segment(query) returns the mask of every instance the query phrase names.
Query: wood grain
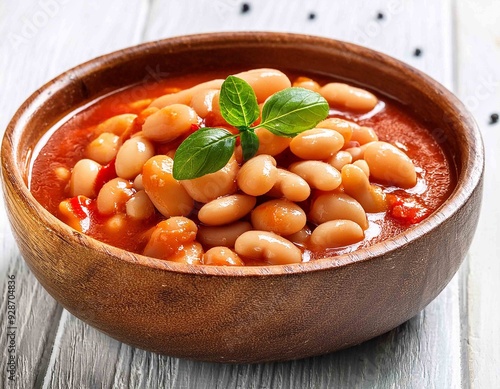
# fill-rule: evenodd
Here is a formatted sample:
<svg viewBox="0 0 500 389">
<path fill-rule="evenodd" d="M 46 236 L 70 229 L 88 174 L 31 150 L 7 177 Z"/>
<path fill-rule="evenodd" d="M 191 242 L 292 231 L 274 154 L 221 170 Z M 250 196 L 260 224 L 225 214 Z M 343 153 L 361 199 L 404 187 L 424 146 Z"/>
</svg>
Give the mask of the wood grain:
<svg viewBox="0 0 500 389">
<path fill-rule="evenodd" d="M 498 278 L 500 274 L 500 246 L 498 242 L 500 210 L 496 194 L 500 185 L 500 179 L 498 151 L 500 147 L 500 123 L 490 124 L 490 115 L 494 113 L 500 114 L 500 32 L 497 21 L 500 14 L 500 3 L 481 0 L 476 2 L 464 1 L 458 3 L 459 81 L 458 95 L 473 113 L 481 129 L 486 151 L 485 193 L 478 231 L 470 251 L 470 271 L 468 275 L 468 346 L 470 354 L 469 365 L 472 388 L 492 388 L 497 386 L 500 379 L 500 312 L 498 308 L 500 293 L 498 286 Z"/>
<path fill-rule="evenodd" d="M 453 28 L 454 1 L 374 1 L 366 2 L 336 1 L 334 7 L 330 1 L 310 1 L 306 10 L 301 1 L 273 2 L 277 8 L 273 8 L 261 0 L 252 2 L 252 11 L 247 15 L 240 15 L 240 3 L 233 0 L 216 0 L 210 5 L 192 1 L 174 2 L 152 1 L 152 11 L 146 16 L 147 1 L 130 3 L 125 11 L 115 2 L 108 2 L 109 8 L 99 9 L 96 2 L 75 1 L 67 4 L 26 43 L 14 50 L 10 45 L 0 44 L 0 83 L 2 90 L 9 91 L 9 97 L 1 100 L 0 128 L 4 128 L 19 104 L 38 86 L 63 70 L 95 55 L 138 42 L 186 33 L 236 29 L 242 30 L 259 29 L 303 32 L 344 39 L 363 44 L 393 55 L 427 72 L 448 86 L 453 86 L 453 66 L 458 66 L 460 84 L 455 85 L 462 99 L 475 95 L 482 80 L 478 66 L 483 66 L 488 74 L 497 74 L 494 57 L 497 36 L 494 29 L 475 28 L 499 13 L 493 2 L 482 0 L 479 11 L 471 1 L 457 2 L 462 7 L 458 25 L 460 64 L 453 62 Z M 413 387 L 467 387 L 467 366 L 460 350 L 461 341 L 466 343 L 468 336 L 459 330 L 468 321 L 460 307 L 464 302 L 460 297 L 467 269 L 464 265 L 460 279 L 455 278 L 439 297 L 418 316 L 400 328 L 388 339 L 384 336 L 354 349 L 301 362 L 272 365 L 219 366 L 163 357 L 122 345 L 90 328 L 69 314 L 60 328 L 45 383 L 46 387 L 86 387 L 92 382 L 98 387 L 184 387 L 189 383 L 213 383 L 215 387 L 309 387 Z M 469 312 L 471 316 L 470 363 L 476 388 L 495 387 L 498 370 L 498 319 L 490 305 L 499 299 L 485 297 L 496 293 L 498 246 L 494 227 L 500 211 L 492 197 L 486 197 L 481 225 L 471 252 L 473 268 L 469 293 Z M 44 312 L 50 312 L 50 300 L 29 272 L 22 271 L 18 254 L 1 207 L 0 241 L 2 250 L 0 260 L 0 286 L 4 291 L 5 275 L 14 271 L 22 288 L 30 289 L 29 299 L 20 302 L 20 320 L 32 326 L 24 330 L 31 335 L 23 340 L 25 349 L 18 353 L 25 361 L 25 367 L 18 376 L 19 380 L 15 387 L 31 387 L 36 380 L 38 361 L 42 352 L 36 342 L 55 325 L 44 320 Z M 0 31 L 4 37 L 11 31 L 20 33 L 24 16 L 30 20 L 39 6 L 33 1 L 17 4 L 0 2 Z M 498 127 L 487 125 L 488 117 L 499 105 L 498 88 L 475 109 L 490 151 L 498 149 Z M 486 194 L 499 185 L 498 175 L 490 175 L 498 164 L 492 151 L 487 156 Z M 415 47 L 422 47 L 422 57 L 412 56 Z M 317 15 L 312 23 L 307 18 L 310 10 Z M 380 22 L 376 18 L 379 11 L 386 16 Z M 110 17 L 110 8 L 119 14 L 116 18 Z M 119 347 L 120 353 L 102 351 Z M 348 360 L 343 353 L 352 350 L 353 354 Z M 85 343 L 80 342 L 81 333 L 85 333 Z M 324 361 L 315 369 L 317 359 Z M 395 347 L 402 351 L 395 355 Z"/>
<path fill-rule="evenodd" d="M 85 325 L 71 315 L 67 318 L 65 335 L 57 352 L 55 369 L 65 369 L 54 374 L 48 382 L 48 388 L 64 388 L 65 382 L 72 382 L 73 387 L 87 387 L 90 379 L 97 387 L 112 388 L 196 388 L 200 387 L 221 388 L 354 388 L 463 388 L 461 377 L 453 367 L 460 365 L 460 338 L 457 296 L 452 292 L 452 288 L 458 288 L 456 277 L 447 289 L 421 313 L 393 331 L 358 346 L 335 353 L 297 361 L 248 365 L 219 364 L 198 362 L 168 357 L 146 352 L 120 343 Z M 80 371 L 86 366 L 95 366 L 94 377 L 90 378 Z M 446 367 L 433 369 L 426 367 L 439 361 L 446 361 Z M 81 339 L 83 333 L 88 340 L 79 346 L 74 341 Z M 69 369 L 64 361 L 69 361 L 77 369 Z M 100 353 L 99 349 L 110 349 L 109 354 Z M 447 333 L 437 341 L 436 336 L 441 333 Z M 110 385 L 110 376 L 115 378 Z"/>
<path fill-rule="evenodd" d="M 120 1 L 111 1 L 101 5 L 96 2 L 69 2 L 62 0 L 39 2 L 35 1 L 16 4 L 11 2 L 0 2 L 0 35 L 4 38 L 0 48 L 0 80 L 1 90 L 10 92 L 1 101 L 0 127 L 2 135 L 8 122 L 22 102 L 37 88 L 64 70 L 92 57 L 136 43 L 140 42 L 143 26 L 135 21 L 138 15 L 144 20 L 148 2 L 142 1 L 129 2 L 128 9 L 134 12 L 124 13 L 119 23 L 109 23 L 108 16 L 112 10 L 120 8 Z M 38 283 L 21 258 L 6 219 L 3 195 L 0 199 L 0 287 L 1 291 L 0 332 L 1 339 L 6 339 L 5 317 L 6 313 L 6 275 L 16 276 L 17 300 L 17 320 L 18 328 L 16 354 L 18 363 L 17 382 L 7 381 L 6 368 L 7 353 L 2 349 L 0 357 L 0 387 L 24 388 L 41 386 L 45 378 L 62 309 Z M 130 25 L 138 27 L 130 30 Z"/>
</svg>

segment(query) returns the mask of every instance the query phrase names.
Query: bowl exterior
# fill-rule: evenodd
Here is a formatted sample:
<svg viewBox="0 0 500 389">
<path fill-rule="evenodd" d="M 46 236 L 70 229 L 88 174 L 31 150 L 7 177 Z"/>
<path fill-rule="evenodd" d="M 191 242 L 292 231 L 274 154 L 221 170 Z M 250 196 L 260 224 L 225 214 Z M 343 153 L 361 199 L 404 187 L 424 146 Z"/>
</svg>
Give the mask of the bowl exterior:
<svg viewBox="0 0 500 389">
<path fill-rule="evenodd" d="M 439 294 L 456 272 L 467 252 L 477 224 L 482 194 L 483 150 L 477 128 L 470 116 L 448 91 L 413 69 L 378 53 L 349 44 L 315 37 L 267 33 L 234 33 L 184 37 L 146 44 L 102 57 L 71 70 L 40 89 L 18 112 L 9 126 L 2 145 L 3 186 L 10 223 L 22 255 L 39 281 L 50 294 L 74 315 L 116 339 L 152 351 L 179 357 L 222 362 L 258 362 L 293 359 L 325 353 L 354 345 L 386 332 L 414 316 Z M 147 80 L 154 74 L 168 75 L 214 68 L 241 68 L 241 62 L 248 68 L 265 66 L 319 73 L 352 80 L 382 91 L 413 107 L 416 115 L 425 113 L 430 126 L 444 131 L 443 142 L 456 166 L 458 178 L 457 189 L 441 209 L 420 225 L 393 239 L 350 254 L 297 265 L 237 269 L 182 265 L 131 254 L 96 241 L 69 228 L 43 209 L 30 194 L 27 186 L 31 149 L 50 126 L 74 108 L 111 90 Z"/>
</svg>

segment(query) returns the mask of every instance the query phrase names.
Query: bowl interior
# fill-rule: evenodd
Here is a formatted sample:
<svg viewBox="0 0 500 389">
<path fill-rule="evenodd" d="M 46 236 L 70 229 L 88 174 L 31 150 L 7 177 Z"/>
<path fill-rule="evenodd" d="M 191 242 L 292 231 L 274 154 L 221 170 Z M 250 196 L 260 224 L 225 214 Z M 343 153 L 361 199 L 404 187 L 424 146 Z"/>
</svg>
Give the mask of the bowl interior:
<svg viewBox="0 0 500 389">
<path fill-rule="evenodd" d="M 424 122 L 447 153 L 457 173 L 457 184 L 454 192 L 441 208 L 425 221 L 390 240 L 353 253 L 302 264 L 267 267 L 264 273 L 316 270 L 326 267 L 337 266 L 366 259 L 396 248 L 428 232 L 456 211 L 469 196 L 480 180 L 483 162 L 482 144 L 475 123 L 459 101 L 441 85 L 409 66 L 376 52 L 354 45 L 322 38 L 290 34 L 260 33 L 235 33 L 231 34 L 210 34 L 182 37 L 140 45 L 98 58 L 68 71 L 41 88 L 17 112 L 6 132 L 2 148 L 3 169 L 13 187 L 26 202 L 44 216 L 52 227 L 74 238 L 69 228 L 47 213 L 34 199 L 28 191 L 29 170 L 33 153 L 38 142 L 51 127 L 75 109 L 105 94 L 130 85 L 153 81 L 160 78 L 203 71 L 265 67 L 272 67 L 300 72 L 306 69 L 309 73 L 349 80 L 379 92 L 398 101 Z M 180 264 L 166 264 L 162 261 L 122 252 L 118 249 L 96 242 L 86 237 L 78 237 L 75 241 L 109 251 L 118 257 L 156 267 L 213 274 L 217 274 L 221 271 L 202 266 L 196 269 Z M 223 269 L 222 273 L 239 275 L 262 274 L 264 269 Z"/>
</svg>

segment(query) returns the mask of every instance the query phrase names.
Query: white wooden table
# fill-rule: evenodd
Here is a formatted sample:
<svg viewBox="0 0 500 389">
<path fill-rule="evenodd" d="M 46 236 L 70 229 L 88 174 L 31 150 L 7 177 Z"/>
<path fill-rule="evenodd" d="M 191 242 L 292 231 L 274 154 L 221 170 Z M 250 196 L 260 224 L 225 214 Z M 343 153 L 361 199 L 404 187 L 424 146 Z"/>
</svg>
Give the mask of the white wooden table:
<svg viewBox="0 0 500 389">
<path fill-rule="evenodd" d="M 34 90 L 61 72 L 95 56 L 138 43 L 182 34 L 228 30 L 268 30 L 307 33 L 355 42 L 394 56 L 428 73 L 456 93 L 475 115 L 482 131 L 487 154 L 484 203 L 478 230 L 468 257 L 457 275 L 439 297 L 417 316 L 390 332 L 354 348 L 331 354 L 292 362 L 255 365 L 223 365 L 182 360 L 149 353 L 120 343 L 100 333 L 69 314 L 46 293 L 25 265 L 12 238 L 2 203 L 0 210 L 0 388 L 355 388 L 500 388 L 500 229 L 500 206 L 496 195 L 500 182 L 498 154 L 500 147 L 500 123 L 490 124 L 490 115 L 500 110 L 500 0 L 309 0 L 250 0 L 245 3 L 234 0 L 181 1 L 139 0 L 35 0 L 1 0 L 0 8 L 0 129 L 4 129 L 17 108 Z M 14 381 L 8 380 L 8 323 L 7 318 L 8 276 L 15 276 L 16 330 L 15 356 L 17 364 Z"/>
</svg>

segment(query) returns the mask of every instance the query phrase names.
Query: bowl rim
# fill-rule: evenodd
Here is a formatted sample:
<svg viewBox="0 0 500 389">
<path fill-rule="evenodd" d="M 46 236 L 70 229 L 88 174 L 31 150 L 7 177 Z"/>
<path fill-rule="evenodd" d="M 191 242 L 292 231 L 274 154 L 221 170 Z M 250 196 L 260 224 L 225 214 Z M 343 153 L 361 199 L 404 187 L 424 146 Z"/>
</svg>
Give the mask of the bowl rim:
<svg viewBox="0 0 500 389">
<path fill-rule="evenodd" d="M 431 77 L 409 65 L 386 54 L 355 44 L 329 38 L 311 35 L 263 31 L 257 32 L 221 32 L 184 35 L 143 43 L 118 50 L 94 58 L 65 71 L 36 90 L 20 107 L 11 119 L 3 136 L 1 153 L 3 182 L 7 171 L 14 190 L 18 192 L 34 212 L 47 223 L 50 230 L 71 243 L 100 251 L 118 260 L 156 270 L 195 275 L 234 276 L 255 276 L 288 275 L 339 268 L 366 261 L 405 246 L 429 233 L 452 216 L 465 204 L 481 181 L 484 169 L 484 149 L 479 129 L 472 115 L 455 95 Z M 165 46 L 197 46 L 216 41 L 225 44 L 245 41 L 257 44 L 267 43 L 278 44 L 292 40 L 327 47 L 341 47 L 359 56 L 375 56 L 379 62 L 392 67 L 403 67 L 422 82 L 430 86 L 446 100 L 460 116 L 464 127 L 468 128 L 468 138 L 475 147 L 476 153 L 468 153 L 468 162 L 457 177 L 457 183 L 452 192 L 442 205 L 428 217 L 418 224 L 410 227 L 400 234 L 364 248 L 357 249 L 352 252 L 296 264 L 249 266 L 227 266 L 193 265 L 158 259 L 130 252 L 102 242 L 83 233 L 77 232 L 46 210 L 33 196 L 25 183 L 15 154 L 24 126 L 32 114 L 36 113 L 38 102 L 46 101 L 54 90 L 65 87 L 68 78 L 91 73 L 100 69 L 103 64 L 112 64 L 130 60 L 142 53 Z M 12 155 L 6 152 L 11 149 Z M 3 184 L 5 197 L 5 181 Z"/>
</svg>

